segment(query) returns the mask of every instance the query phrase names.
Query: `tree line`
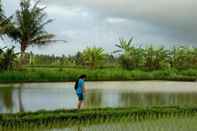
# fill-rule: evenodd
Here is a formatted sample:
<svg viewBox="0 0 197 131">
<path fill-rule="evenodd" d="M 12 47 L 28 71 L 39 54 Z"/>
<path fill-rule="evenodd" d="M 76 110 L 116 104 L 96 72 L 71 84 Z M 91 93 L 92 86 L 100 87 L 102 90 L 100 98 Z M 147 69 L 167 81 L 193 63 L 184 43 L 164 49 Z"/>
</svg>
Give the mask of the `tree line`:
<svg viewBox="0 0 197 131">
<path fill-rule="evenodd" d="M 24 65 L 31 66 L 40 66 L 53 67 L 51 66 L 60 67 L 83 67 L 92 69 L 112 67 L 113 68 L 123 68 L 128 70 L 137 69 L 149 70 L 172 69 L 170 68 L 179 69 L 189 69 L 187 68 L 197 69 L 197 48 L 186 47 L 180 46 L 182 47 L 174 47 L 170 49 L 167 49 L 163 47 L 156 48 L 152 46 L 144 47 L 138 47 L 132 43 L 132 39 L 128 40 L 120 39 L 119 44 L 115 45 L 117 48 L 117 50 L 114 50 L 113 53 L 106 53 L 103 48 L 95 47 L 88 47 L 82 51 L 78 52 L 74 55 L 67 55 L 69 56 L 64 55 L 60 56 L 50 55 L 42 55 L 30 53 L 25 53 L 24 61 Z M 4 48 L 0 49 L 0 70 L 10 70 L 19 66 L 16 65 L 20 65 L 20 60 L 19 53 L 14 53 L 14 47 L 10 48 Z"/>
<path fill-rule="evenodd" d="M 119 43 L 115 45 L 118 48 L 110 54 L 105 52 L 103 48 L 94 47 L 90 48 L 87 48 L 80 52 L 78 52 L 74 55 L 70 55 L 66 56 L 64 55 L 60 57 L 60 56 L 39 55 L 35 55 L 32 53 L 27 56 L 32 61 L 28 63 L 31 65 L 53 65 L 77 67 L 86 67 L 92 69 L 106 67 L 117 67 L 127 69 L 135 69 L 154 70 L 167 69 L 171 68 L 180 69 L 186 69 L 190 68 L 197 69 L 197 48 L 187 47 L 179 46 L 181 47 L 175 47 L 168 49 L 161 47 L 156 48 L 152 46 L 144 47 L 137 46 L 133 43 L 133 39 L 125 40 L 127 39 L 120 39 Z"/>
</svg>

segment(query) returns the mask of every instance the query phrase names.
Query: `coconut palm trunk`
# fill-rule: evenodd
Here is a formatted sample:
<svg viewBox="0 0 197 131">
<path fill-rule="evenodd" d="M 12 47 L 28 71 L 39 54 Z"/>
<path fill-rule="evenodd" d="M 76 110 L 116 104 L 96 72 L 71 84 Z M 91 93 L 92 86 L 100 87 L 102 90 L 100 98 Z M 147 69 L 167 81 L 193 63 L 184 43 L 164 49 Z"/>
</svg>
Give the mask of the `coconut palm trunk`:
<svg viewBox="0 0 197 131">
<path fill-rule="evenodd" d="M 25 64 L 25 52 L 28 44 L 26 43 L 28 42 L 21 42 L 20 46 L 21 44 L 21 56 L 20 60 L 21 64 Z"/>
<path fill-rule="evenodd" d="M 19 106 L 19 110 L 20 112 L 24 112 L 24 108 L 22 100 L 22 89 L 21 88 L 22 84 L 18 89 L 18 98 Z"/>
</svg>

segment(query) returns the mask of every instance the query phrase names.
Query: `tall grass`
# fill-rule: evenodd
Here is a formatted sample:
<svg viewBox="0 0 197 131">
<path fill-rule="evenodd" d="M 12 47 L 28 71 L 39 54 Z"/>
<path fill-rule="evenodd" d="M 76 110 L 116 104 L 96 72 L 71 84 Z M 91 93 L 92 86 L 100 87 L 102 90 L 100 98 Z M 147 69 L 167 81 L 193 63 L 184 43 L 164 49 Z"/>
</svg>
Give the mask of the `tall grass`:
<svg viewBox="0 0 197 131">
<path fill-rule="evenodd" d="M 111 81 L 132 80 L 167 80 L 186 81 L 195 81 L 197 78 L 197 70 L 193 69 L 183 70 L 170 69 L 162 70 L 151 71 L 135 70 L 125 70 L 120 68 L 116 68 L 98 69 L 93 70 L 78 68 L 28 68 L 28 69 L 13 71 L 8 71 L 0 72 L 0 82 L 52 82 L 73 81 L 78 77 L 78 76 L 82 74 L 86 74 L 88 76 L 88 80 L 91 81 Z"/>
</svg>

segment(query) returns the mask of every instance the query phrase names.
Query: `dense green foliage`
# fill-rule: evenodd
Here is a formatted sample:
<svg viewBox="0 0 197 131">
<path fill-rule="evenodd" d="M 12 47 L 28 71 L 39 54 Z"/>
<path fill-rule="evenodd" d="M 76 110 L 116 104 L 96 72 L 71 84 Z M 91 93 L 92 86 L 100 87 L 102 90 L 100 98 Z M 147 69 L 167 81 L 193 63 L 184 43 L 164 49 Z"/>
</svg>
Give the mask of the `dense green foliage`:
<svg viewBox="0 0 197 131">
<path fill-rule="evenodd" d="M 87 49 L 86 49 L 82 52 L 78 52 L 74 55 L 70 55 L 66 56 L 64 55 L 60 56 L 50 55 L 44 55 L 34 54 L 31 52 L 26 54 L 26 57 L 29 61 L 27 65 L 29 67 L 57 67 L 61 68 L 68 67 L 74 67 L 78 68 L 81 67 L 93 69 L 98 68 L 104 68 L 115 67 L 119 67 L 118 58 L 117 58 L 114 56 L 113 55 L 104 53 L 102 48 L 89 48 Z M 99 51 L 97 53 L 92 51 L 95 49 Z M 86 50 L 90 50 L 90 51 L 88 51 Z"/>
<path fill-rule="evenodd" d="M 121 50 L 115 51 L 116 53 L 121 51 L 121 54 L 117 55 L 102 53 L 104 49 L 98 48 L 88 48 L 83 51 L 84 52 L 79 52 L 75 55 L 71 56 L 71 55 L 67 56 L 63 55 L 64 56 L 36 55 L 32 54 L 34 53 L 27 54 L 27 59 L 29 59 L 28 65 L 33 67 L 38 66 L 44 66 L 69 67 L 86 67 L 93 68 L 91 67 L 98 68 L 111 67 L 128 69 L 129 70 L 138 69 L 145 70 L 149 70 L 174 69 L 179 69 L 183 70 L 188 69 L 197 69 L 197 49 L 195 48 L 178 47 L 171 49 L 168 50 L 162 47 L 160 48 L 155 48 L 152 46 L 146 48 L 138 47 L 129 47 L 132 49 L 126 50 Z M 101 50 L 102 51 L 98 54 L 99 51 L 95 51 L 97 50 Z M 125 48 L 127 48 L 122 45 L 120 45 L 124 47 Z"/>
<path fill-rule="evenodd" d="M 103 48 L 99 48 L 93 47 L 94 48 L 89 48 L 85 49 L 82 53 L 81 58 L 84 64 L 85 65 L 86 65 L 92 69 L 94 69 L 99 65 L 101 64 L 104 58 L 104 50 Z"/>
<path fill-rule="evenodd" d="M 104 49 L 100 48 L 88 48 L 81 52 L 79 52 L 75 55 L 71 56 L 71 55 L 67 56 L 63 55 L 61 58 L 61 56 L 37 55 L 32 54 L 34 53 L 27 54 L 29 61 L 29 65 L 34 66 L 41 66 L 48 65 L 46 66 L 79 67 L 88 67 L 93 69 L 97 68 L 112 67 L 119 68 L 121 67 L 129 70 L 138 69 L 152 71 L 150 70 L 173 69 L 197 69 L 197 48 L 179 47 L 175 47 L 171 49 L 167 49 L 163 47 L 156 48 L 152 46 L 145 47 L 145 48 L 141 47 L 137 47 L 132 43 L 133 39 L 128 40 L 120 39 L 120 43 L 116 45 L 119 49 L 113 52 L 115 54 L 110 54 L 104 53 Z"/>
<path fill-rule="evenodd" d="M 120 59 L 122 67 L 129 69 L 141 68 L 149 70 L 154 70 L 170 68 L 183 69 L 193 68 L 197 68 L 197 49 L 195 48 L 179 47 L 175 47 L 172 49 L 167 49 L 163 47 L 157 48 L 152 47 L 154 46 L 150 46 L 146 48 L 141 47 L 137 47 L 133 44 L 132 43 L 133 39 L 128 40 L 120 39 L 120 44 L 115 46 L 121 49 L 114 52 L 121 52 Z"/>
<path fill-rule="evenodd" d="M 33 113 L 29 112 L 25 113 L 9 114 L 1 114 L 0 117 L 0 126 L 3 127 L 9 127 L 13 128 L 20 127 L 43 127 L 49 125 L 54 126 L 61 125 L 65 127 L 72 126 L 76 124 L 85 124 L 102 123 L 106 121 L 111 122 L 108 120 L 115 121 L 137 121 L 152 120 L 160 118 L 172 117 L 195 116 L 197 115 L 197 108 L 192 108 L 188 107 L 184 108 L 176 107 L 152 107 L 146 108 L 133 107 L 129 108 L 114 108 L 92 109 L 86 109 L 78 111 L 79 110 L 67 110 L 45 111 L 41 111 Z"/>
<path fill-rule="evenodd" d="M 15 53 L 14 51 L 14 47 L 10 48 L 10 49 L 8 48 L 0 49 L 0 70 L 11 70 L 15 68 L 17 61 L 17 59 L 18 53 Z"/>
<path fill-rule="evenodd" d="M 140 48 L 135 48 L 134 45 L 132 45 L 133 38 L 132 38 L 127 41 L 127 40 L 122 39 L 121 38 L 119 43 L 120 44 L 114 45 L 120 49 L 113 52 L 116 53 L 120 52 L 122 53 L 119 58 L 120 64 L 121 64 L 123 68 L 128 69 L 132 69 L 141 67 L 143 64 L 143 57 L 144 53 L 142 49 Z"/>
</svg>

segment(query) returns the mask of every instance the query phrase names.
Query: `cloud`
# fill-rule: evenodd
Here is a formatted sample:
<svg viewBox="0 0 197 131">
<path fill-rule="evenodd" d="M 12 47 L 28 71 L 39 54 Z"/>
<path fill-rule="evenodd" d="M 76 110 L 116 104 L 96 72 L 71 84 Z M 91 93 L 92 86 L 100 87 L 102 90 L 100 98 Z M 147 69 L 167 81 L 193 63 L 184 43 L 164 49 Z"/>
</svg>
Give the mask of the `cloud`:
<svg viewBox="0 0 197 131">
<path fill-rule="evenodd" d="M 168 28 L 176 30 L 179 34 L 189 38 L 191 37 L 197 41 L 197 40 L 194 36 L 197 32 L 197 12 L 197 7 L 197 1 L 195 0 L 106 0 L 79 0 L 81 1 L 75 0 L 60 0 L 60 2 L 58 2 L 54 0 L 50 0 L 46 3 L 51 4 L 59 4 L 59 6 L 71 6 L 78 7 L 76 6 L 85 7 L 91 9 L 101 16 L 102 17 L 119 17 L 127 19 L 134 19 L 142 21 L 164 27 L 164 28 Z"/>
<path fill-rule="evenodd" d="M 64 8 L 60 7 L 56 5 L 51 5 L 50 7 L 46 8 L 46 10 L 45 11 L 51 15 L 55 16 L 56 15 L 64 17 L 75 17 L 81 14 L 82 13 L 80 8 L 68 8 L 70 7 Z"/>
<path fill-rule="evenodd" d="M 193 0 L 43 0 L 42 5 L 47 5 L 46 11 L 50 19 L 51 18 L 55 20 L 46 27 L 48 31 L 57 35 L 57 39 L 65 39 L 69 42 L 66 44 L 56 44 L 44 47 L 45 48 L 29 48 L 29 50 L 33 50 L 35 53 L 56 54 L 60 55 L 74 53 L 79 50 L 81 50 L 88 46 L 92 46 L 96 45 L 104 48 L 109 52 L 113 50 L 115 45 L 120 37 L 129 38 L 133 36 L 139 44 L 149 43 L 152 44 L 166 44 L 170 45 L 172 43 L 183 43 L 196 45 L 197 41 L 196 33 L 197 33 L 197 13 L 197 1 Z M 7 14 L 12 14 L 17 7 L 18 0 L 4 0 L 5 9 Z"/>
<path fill-rule="evenodd" d="M 113 24 L 119 24 L 123 23 L 127 21 L 127 19 L 115 17 L 108 17 L 110 18 L 106 18 L 106 22 Z"/>
</svg>

